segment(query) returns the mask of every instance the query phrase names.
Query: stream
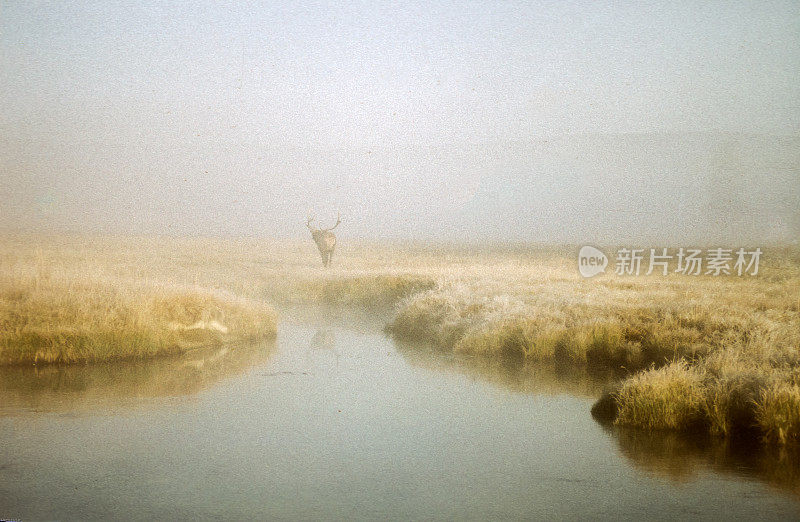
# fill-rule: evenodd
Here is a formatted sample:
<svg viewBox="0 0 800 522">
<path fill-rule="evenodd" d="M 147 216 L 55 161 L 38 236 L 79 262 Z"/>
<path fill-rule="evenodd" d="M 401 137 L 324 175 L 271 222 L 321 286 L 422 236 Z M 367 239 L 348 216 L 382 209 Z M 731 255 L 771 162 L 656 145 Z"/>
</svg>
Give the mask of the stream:
<svg viewBox="0 0 800 522">
<path fill-rule="evenodd" d="M 601 426 L 588 412 L 610 378 L 578 369 L 569 370 L 443 353 L 428 347 L 395 342 L 382 332 L 383 319 L 316 308 L 284 312 L 276 341 L 198 350 L 179 358 L 111 365 L 0 369 L 0 519 L 40 520 L 45 519 L 475 519 L 795 519 L 800 517 L 800 467 L 796 453 L 776 449 L 737 447 L 714 440 L 696 440 L 665 433 L 650 434 Z"/>
</svg>

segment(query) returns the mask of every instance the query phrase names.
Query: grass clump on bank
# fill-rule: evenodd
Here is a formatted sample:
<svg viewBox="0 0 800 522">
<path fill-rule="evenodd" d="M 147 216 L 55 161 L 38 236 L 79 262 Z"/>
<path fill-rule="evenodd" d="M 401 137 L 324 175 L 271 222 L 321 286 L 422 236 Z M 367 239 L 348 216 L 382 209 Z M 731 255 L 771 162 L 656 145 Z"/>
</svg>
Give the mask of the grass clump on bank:
<svg viewBox="0 0 800 522">
<path fill-rule="evenodd" d="M 277 320 L 275 312 L 268 306 L 217 292 L 194 288 L 180 288 L 161 285 L 139 285 L 93 280 L 88 276 L 80 278 L 50 275 L 41 271 L 6 275 L 0 281 L 0 365 L 93 362 L 124 359 L 138 359 L 182 352 L 193 347 L 275 335 Z"/>
<path fill-rule="evenodd" d="M 797 383 L 797 378 L 794 383 L 782 382 L 776 382 L 761 391 L 756 407 L 756 422 L 766 440 L 783 444 L 800 441 L 800 387 Z"/>
<path fill-rule="evenodd" d="M 718 352 L 690 364 L 683 360 L 661 368 L 653 368 L 628 377 L 596 404 L 593 413 L 618 425 L 645 429 L 685 431 L 704 430 L 719 436 L 731 438 L 759 438 L 766 442 L 783 445 L 800 443 L 800 364 L 796 355 L 765 352 L 745 355 L 747 349 L 740 347 Z"/>
<path fill-rule="evenodd" d="M 704 393 L 701 374 L 694 368 L 690 367 L 684 362 L 676 362 L 661 368 L 633 376 L 625 382 L 616 395 L 618 406 L 617 418 L 619 423 L 651 429 L 664 429 L 683 430 L 696 427 L 701 423 L 704 400 Z"/>
</svg>

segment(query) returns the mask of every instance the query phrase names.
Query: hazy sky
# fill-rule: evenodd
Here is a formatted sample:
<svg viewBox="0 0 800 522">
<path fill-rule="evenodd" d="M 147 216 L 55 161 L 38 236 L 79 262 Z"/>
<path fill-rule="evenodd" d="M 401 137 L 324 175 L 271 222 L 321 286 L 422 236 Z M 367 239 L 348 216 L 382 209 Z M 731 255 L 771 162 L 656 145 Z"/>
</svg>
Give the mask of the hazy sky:
<svg viewBox="0 0 800 522">
<path fill-rule="evenodd" d="M 300 235 L 308 212 L 330 222 L 341 211 L 343 236 L 481 238 L 552 241 L 792 239 L 800 234 L 800 2 L 379 2 L 305 3 L 57 2 L 5 1 L 0 6 L 0 218 L 4 228 L 138 233 Z"/>
</svg>

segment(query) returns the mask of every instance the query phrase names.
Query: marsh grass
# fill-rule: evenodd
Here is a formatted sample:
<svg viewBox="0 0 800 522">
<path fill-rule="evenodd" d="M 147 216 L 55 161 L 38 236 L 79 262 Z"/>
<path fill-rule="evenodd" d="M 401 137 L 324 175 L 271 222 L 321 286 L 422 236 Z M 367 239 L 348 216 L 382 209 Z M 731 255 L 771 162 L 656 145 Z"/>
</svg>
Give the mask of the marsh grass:
<svg viewBox="0 0 800 522">
<path fill-rule="evenodd" d="M 773 382 L 769 387 L 762 389 L 756 405 L 755 420 L 766 440 L 780 444 L 795 443 L 800 439 L 800 387 L 796 382 L 796 374 L 794 383 L 782 382 Z"/>
<path fill-rule="evenodd" d="M 620 424 L 655 429 L 685 430 L 697 427 L 704 421 L 703 409 L 704 403 L 703 376 L 700 371 L 681 361 L 645 373 L 634 375 L 623 383 L 616 395 L 619 406 L 616 420 Z"/>
<path fill-rule="evenodd" d="M 277 318 L 273 309 L 263 304 L 219 292 L 189 287 L 183 288 L 166 285 L 142 284 L 96 280 L 89 274 L 78 277 L 53 273 L 39 266 L 32 274 L 21 271 L 5 273 L 0 278 L 0 364 L 84 363 L 123 359 L 140 359 L 183 352 L 194 347 L 272 336 L 276 333 Z"/>
<path fill-rule="evenodd" d="M 748 353 L 747 349 L 729 347 L 689 363 L 684 359 L 661 368 L 653 368 L 630 376 L 594 406 L 598 416 L 610 416 L 617 425 L 654 429 L 685 431 L 707 430 L 712 434 L 729 438 L 760 438 L 766 442 L 784 445 L 800 443 L 800 369 L 795 352 L 780 353 L 765 346 L 759 353 Z"/>
</svg>

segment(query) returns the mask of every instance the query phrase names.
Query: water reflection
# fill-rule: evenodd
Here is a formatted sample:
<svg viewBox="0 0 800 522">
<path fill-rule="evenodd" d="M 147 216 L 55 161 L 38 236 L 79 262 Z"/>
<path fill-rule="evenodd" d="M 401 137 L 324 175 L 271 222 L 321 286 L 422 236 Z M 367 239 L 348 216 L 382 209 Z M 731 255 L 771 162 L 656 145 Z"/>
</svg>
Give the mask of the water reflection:
<svg viewBox="0 0 800 522">
<path fill-rule="evenodd" d="M 678 483 L 687 483 L 696 479 L 708 470 L 740 477 L 757 478 L 772 486 L 800 497 L 800 451 L 796 448 L 783 448 L 760 445 L 756 442 L 729 441 L 712 437 L 663 432 L 654 433 L 631 429 L 607 428 L 617 442 L 621 453 L 638 468 Z"/>
<path fill-rule="evenodd" d="M 183 396 L 195 394 L 227 378 L 241 374 L 249 368 L 266 363 L 274 349 L 275 341 L 257 343 L 245 343 L 197 349 L 178 357 L 161 358 L 144 361 L 132 361 L 86 365 L 0 368 L 0 415 L 46 412 L 58 412 L 132 407 L 149 398 Z"/>
<path fill-rule="evenodd" d="M 336 350 L 336 342 L 334 330 L 331 328 L 321 328 L 316 331 L 311 340 L 310 347 L 313 350 Z"/>
<path fill-rule="evenodd" d="M 345 307 L 330 305 L 298 305 L 288 306 L 281 309 L 281 329 L 292 326 L 316 327 L 330 332 L 334 328 L 341 328 L 351 332 L 365 334 L 382 333 L 386 325 L 392 318 L 392 309 L 376 308 L 366 309 L 355 307 Z"/>
<path fill-rule="evenodd" d="M 334 356 L 336 370 L 338 370 L 341 355 L 337 347 L 336 342 L 335 330 L 331 327 L 322 327 L 317 330 L 310 341 L 308 355 L 310 366 L 314 366 L 317 359 L 328 354 Z"/>
<path fill-rule="evenodd" d="M 489 383 L 514 392 L 549 395 L 569 395 L 596 398 L 615 378 L 610 372 L 594 371 L 583 367 L 559 365 L 545 362 L 535 363 L 521 363 L 519 359 L 508 359 L 447 353 L 433 347 L 399 341 L 395 341 L 397 350 L 411 366 L 424 368 L 433 371 L 443 371 L 459 373 L 478 381 Z"/>
<path fill-rule="evenodd" d="M 759 480 L 800 497 L 800 453 L 799 449 L 766 447 L 756 443 L 733 442 L 711 437 L 696 437 L 667 432 L 649 432 L 605 426 L 606 434 L 616 441 L 621 454 L 636 467 L 675 483 L 688 483 L 700 478 L 704 472 L 711 471 Z M 514 392 L 543 395 L 568 395 L 596 399 L 615 378 L 614 374 L 548 363 L 524 363 L 514 360 L 448 354 L 434 348 L 411 343 L 396 342 L 397 350 L 411 366 L 424 368 L 433 371 L 455 372 Z M 588 404 L 584 415 L 590 416 Z"/>
</svg>

